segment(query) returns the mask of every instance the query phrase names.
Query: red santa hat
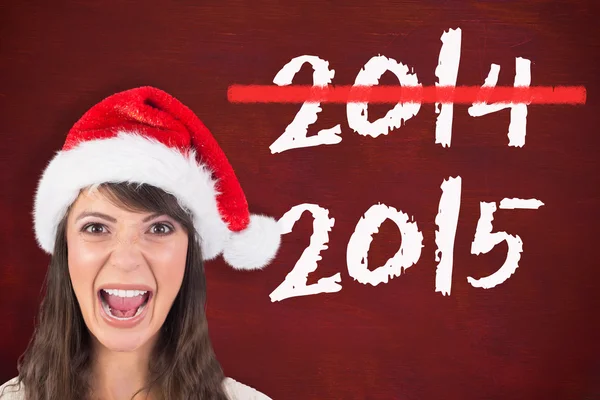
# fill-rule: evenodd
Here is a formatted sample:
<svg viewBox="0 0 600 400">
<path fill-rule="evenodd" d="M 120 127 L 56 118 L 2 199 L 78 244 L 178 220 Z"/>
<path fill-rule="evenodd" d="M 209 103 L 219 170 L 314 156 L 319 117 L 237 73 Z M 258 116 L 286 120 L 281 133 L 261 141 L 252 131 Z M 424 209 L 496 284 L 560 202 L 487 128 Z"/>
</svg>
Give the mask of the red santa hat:
<svg viewBox="0 0 600 400">
<path fill-rule="evenodd" d="M 51 161 L 43 173 L 36 193 L 33 213 L 36 238 L 41 248 L 51 254 L 53 250 L 57 226 L 82 189 L 94 185 L 111 182 L 127 182 L 150 184 L 173 194 L 184 208 L 191 212 L 205 261 L 222 254 L 225 261 L 236 269 L 258 269 L 268 264 L 275 256 L 280 244 L 280 231 L 274 218 L 261 215 L 250 215 L 247 202 L 233 169 L 217 142 L 206 127 L 192 111 L 169 94 L 152 87 L 141 87 L 112 95 L 91 108 L 70 130 L 63 147 Z"/>
</svg>

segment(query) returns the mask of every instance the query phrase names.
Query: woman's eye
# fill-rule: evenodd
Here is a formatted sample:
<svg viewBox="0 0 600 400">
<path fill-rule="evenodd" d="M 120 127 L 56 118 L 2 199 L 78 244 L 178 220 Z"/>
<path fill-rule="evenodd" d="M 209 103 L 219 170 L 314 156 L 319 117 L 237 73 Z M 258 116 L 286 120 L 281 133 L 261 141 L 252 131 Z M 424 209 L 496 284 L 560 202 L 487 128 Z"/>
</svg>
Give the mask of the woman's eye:
<svg viewBox="0 0 600 400">
<path fill-rule="evenodd" d="M 101 224 L 89 224 L 84 227 L 84 231 L 91 234 L 101 234 L 106 233 L 106 228 Z"/>
<path fill-rule="evenodd" d="M 158 223 L 153 225 L 152 224 L 151 230 L 150 228 L 151 233 L 159 235 L 166 235 L 172 232 L 173 230 L 169 225 L 162 223 Z"/>
</svg>

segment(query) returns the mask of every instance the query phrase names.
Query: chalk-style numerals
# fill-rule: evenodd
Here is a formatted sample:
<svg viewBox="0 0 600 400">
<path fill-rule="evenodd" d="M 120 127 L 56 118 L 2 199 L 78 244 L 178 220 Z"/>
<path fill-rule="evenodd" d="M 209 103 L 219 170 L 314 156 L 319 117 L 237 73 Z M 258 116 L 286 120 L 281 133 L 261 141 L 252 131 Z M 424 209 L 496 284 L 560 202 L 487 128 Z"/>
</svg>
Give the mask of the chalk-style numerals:
<svg viewBox="0 0 600 400">
<path fill-rule="evenodd" d="M 419 230 L 415 221 L 409 221 L 408 215 L 384 204 L 379 204 L 371 207 L 359 221 L 354 232 L 349 241 L 347 251 L 347 263 L 349 275 L 359 282 L 375 286 L 381 283 L 387 283 L 389 279 L 400 275 L 402 271 L 417 263 L 421 254 L 423 235 Z M 278 220 L 282 234 L 290 233 L 304 211 L 309 211 L 313 216 L 313 233 L 310 239 L 310 244 L 304 251 L 292 270 L 285 279 L 270 295 L 272 302 L 279 301 L 293 297 L 324 293 L 333 293 L 341 290 L 341 277 L 340 272 L 330 277 L 322 278 L 315 284 L 307 285 L 308 274 L 316 270 L 321 259 L 320 252 L 326 249 L 329 238 L 328 232 L 334 227 L 334 219 L 329 217 L 329 211 L 317 205 L 311 204 L 302 204 L 292 208 Z M 392 220 L 399 227 L 402 237 L 401 247 L 397 253 L 383 265 L 372 271 L 368 269 L 368 254 L 372 240 L 372 235 L 377 232 L 382 223 L 388 219 Z"/>
<path fill-rule="evenodd" d="M 321 130 L 316 135 L 307 137 L 308 127 L 316 122 L 319 113 L 322 109 L 319 102 L 304 102 L 294 119 L 286 128 L 284 132 L 270 147 L 272 154 L 279 153 L 290 149 L 310 147 L 326 144 L 336 144 L 342 141 L 340 124 L 328 129 Z M 375 137 L 387 133 L 391 130 L 399 127 L 419 112 L 421 103 L 398 104 L 384 116 L 373 122 L 368 121 L 368 103 L 347 103 L 347 116 L 349 127 L 361 135 Z M 410 86 L 421 86 L 416 75 L 409 72 L 408 66 L 380 55 L 370 59 L 357 76 L 354 86 L 370 86 L 377 85 L 382 75 L 387 71 L 394 73 L 398 78 L 401 85 Z M 294 76 L 300 69 L 304 63 L 310 63 L 313 68 L 313 86 L 323 87 L 330 84 L 334 76 L 335 71 L 329 69 L 329 63 L 315 56 L 305 56 L 295 57 L 283 67 L 277 74 L 273 82 L 280 86 L 290 85 Z"/>
<path fill-rule="evenodd" d="M 360 283 L 376 286 L 401 275 L 402 271 L 419 262 L 423 246 L 423 236 L 415 221 L 409 220 L 408 215 L 392 207 L 380 203 L 370 207 L 359 221 L 347 244 L 346 259 L 349 276 Z M 292 208 L 278 220 L 283 235 L 289 233 L 305 211 L 309 211 L 313 217 L 313 232 L 310 238 L 310 243 L 285 279 L 270 295 L 272 302 L 284 300 L 288 298 L 315 294 L 339 292 L 342 288 L 340 273 L 320 279 L 316 284 L 307 285 L 308 275 L 317 269 L 321 251 L 328 248 L 329 234 L 334 225 L 334 219 L 329 217 L 329 210 L 314 204 L 302 204 Z M 435 258 L 438 263 L 436 270 L 435 291 L 450 296 L 452 276 L 454 246 L 460 208 L 462 178 L 458 176 L 444 181 L 441 186 L 442 192 L 435 222 L 439 229 L 435 234 L 436 251 Z M 467 281 L 474 287 L 490 289 L 504 282 L 516 271 L 523 249 L 523 243 L 520 237 L 511 235 L 505 232 L 492 232 L 493 215 L 497 208 L 496 203 L 480 202 L 481 212 L 471 249 L 471 254 L 478 255 L 488 253 L 499 243 L 506 241 L 508 245 L 507 257 L 502 266 L 491 275 L 477 279 L 468 276 Z M 373 234 L 377 233 L 382 223 L 389 219 L 397 225 L 401 234 L 401 245 L 399 251 L 382 266 L 369 270 L 368 255 L 373 239 Z M 545 204 L 536 199 L 505 198 L 500 203 L 500 209 L 537 209 Z"/>
<path fill-rule="evenodd" d="M 525 144 L 526 130 L 527 104 L 497 103 L 489 104 L 485 101 L 478 103 L 474 103 L 468 109 L 469 116 L 478 117 L 505 109 L 510 107 L 510 121 L 508 130 L 509 146 L 514 147 L 523 147 Z M 531 61 L 524 58 L 516 57 L 516 71 L 514 81 L 514 87 L 529 87 L 531 82 Z M 500 70 L 500 66 L 496 64 L 491 64 L 489 73 L 482 86 L 482 90 L 488 90 L 495 87 L 497 83 Z"/>
<path fill-rule="evenodd" d="M 458 175 L 455 179 L 451 177 L 441 185 L 442 193 L 439 204 L 438 213 L 435 219 L 435 223 L 439 227 L 439 231 L 435 231 L 435 240 L 437 247 L 435 254 L 435 259 L 438 263 L 436 270 L 435 285 L 435 291 L 440 292 L 444 295 L 450 295 L 451 289 L 454 249 L 455 239 L 460 211 L 462 182 L 462 178 Z"/>
<path fill-rule="evenodd" d="M 492 288 L 504 282 L 516 271 L 523 249 L 523 243 L 520 237 L 511 235 L 505 232 L 492 232 L 493 227 L 492 225 L 493 215 L 496 210 L 496 203 L 480 202 L 481 215 L 477 225 L 474 239 L 471 249 L 471 253 L 477 255 L 490 252 L 494 247 L 503 241 L 506 241 L 508 245 L 508 250 L 506 259 L 503 265 L 495 272 L 488 276 L 477 279 L 470 277 L 466 278 L 472 286 L 487 289 Z M 536 199 L 509 199 L 505 198 L 500 203 L 500 209 L 537 209 L 544 204 Z"/>
<path fill-rule="evenodd" d="M 342 141 L 340 123 L 331 128 L 321 130 L 315 135 L 307 137 L 308 127 L 316 122 L 318 114 L 322 109 L 319 102 L 304 102 L 294 119 L 287 127 L 284 132 L 276 141 L 271 144 L 270 149 L 272 154 L 279 153 L 291 149 L 317 146 L 323 144 L 336 144 Z M 283 86 L 290 85 L 294 77 L 300 69 L 305 63 L 309 63 L 313 68 L 313 86 L 317 86 L 324 87 L 331 83 L 336 71 L 329 69 L 329 62 L 318 57 L 305 55 L 294 58 L 283 67 L 276 75 L 273 81 L 276 85 Z"/>
<path fill-rule="evenodd" d="M 286 128 L 283 134 L 271 144 L 270 149 L 273 154 L 292 149 L 339 143 L 342 141 L 340 124 L 328 129 L 322 129 L 314 136 L 307 136 L 309 126 L 317 121 L 318 113 L 322 111 L 321 102 L 304 102 L 294 119 Z M 350 128 L 358 134 L 375 138 L 398 128 L 409 119 L 417 115 L 421 106 L 420 101 L 397 104 L 382 117 L 372 123 L 368 119 L 368 102 L 349 102 L 346 106 L 347 121 Z M 500 69 L 499 65 L 491 64 L 490 71 L 481 88 L 480 99 L 468 108 L 469 116 L 478 117 L 508 108 L 512 109 L 508 131 L 509 147 L 523 147 L 525 143 L 528 105 L 520 102 L 488 103 L 490 90 L 496 86 Z M 358 73 L 353 87 L 377 86 L 382 75 L 388 71 L 396 75 L 401 86 L 410 87 L 420 87 L 416 73 L 409 70 L 407 66 L 383 55 L 378 55 L 370 59 Z M 443 33 L 441 37 L 442 44 L 435 73 L 437 78 L 436 87 L 444 87 L 451 88 L 456 86 L 460 60 L 462 35 L 461 28 L 456 28 Z M 325 87 L 332 83 L 335 71 L 329 69 L 329 62 L 316 56 L 304 55 L 292 59 L 276 75 L 273 82 L 280 86 L 290 85 L 295 75 L 306 62 L 313 66 L 313 87 Z M 451 100 L 439 100 L 435 104 L 436 120 L 435 143 L 450 148 L 452 138 L 453 104 Z M 529 87 L 531 82 L 531 61 L 521 57 L 515 57 L 516 69 L 513 87 Z"/>
<path fill-rule="evenodd" d="M 282 234 L 290 233 L 297 222 L 305 211 L 309 211 L 313 217 L 313 232 L 310 238 L 310 244 L 304 251 L 292 270 L 285 279 L 270 295 L 271 302 L 280 301 L 292 297 L 303 296 L 321 293 L 329 293 L 341 291 L 341 275 L 338 273 L 330 277 L 321 278 L 316 284 L 307 285 L 308 274 L 317 270 L 318 263 L 321 259 L 320 252 L 328 248 L 329 233 L 334 225 L 335 220 L 329 217 L 329 210 L 314 204 L 302 204 L 294 207 L 284 214 L 278 221 Z"/>
<path fill-rule="evenodd" d="M 438 79 L 435 86 L 456 86 L 458 72 L 460 60 L 461 46 L 462 37 L 460 28 L 456 29 L 449 29 L 449 31 L 443 33 L 441 38 L 442 46 L 439 54 L 438 65 L 435 70 L 435 74 Z M 444 147 L 450 147 L 452 131 L 453 111 L 453 103 L 435 103 L 435 111 L 438 115 L 436 122 L 435 143 L 440 144 Z"/>
<path fill-rule="evenodd" d="M 416 222 L 409 221 L 408 215 L 384 204 L 378 204 L 372 206 L 359 221 L 348 243 L 347 252 L 347 263 L 349 275 L 362 284 L 369 284 L 376 286 L 381 283 L 387 283 L 389 279 L 400 276 L 403 271 L 418 262 L 421 254 L 423 235 L 419 230 Z M 401 234 L 401 246 L 397 253 L 383 265 L 371 271 L 368 267 L 368 253 L 373 239 L 372 235 L 378 231 L 382 223 L 388 219 L 392 221 L 399 227 Z"/>
<path fill-rule="evenodd" d="M 397 104 L 382 117 L 373 122 L 368 121 L 368 102 L 362 103 L 348 103 L 346 107 L 347 109 L 347 118 L 349 127 L 357 133 L 363 136 L 370 136 L 375 138 L 381 135 L 386 135 L 392 130 L 398 128 L 409 119 L 416 115 L 420 111 L 421 104 L 417 103 Z M 380 55 L 372 58 L 366 63 L 363 69 L 359 71 L 355 81 L 354 86 L 373 86 L 378 84 L 380 79 L 385 72 L 390 71 L 396 76 L 402 86 L 422 86 L 418 81 L 417 75 L 409 73 L 409 68 L 405 65 L 385 56 Z"/>
</svg>

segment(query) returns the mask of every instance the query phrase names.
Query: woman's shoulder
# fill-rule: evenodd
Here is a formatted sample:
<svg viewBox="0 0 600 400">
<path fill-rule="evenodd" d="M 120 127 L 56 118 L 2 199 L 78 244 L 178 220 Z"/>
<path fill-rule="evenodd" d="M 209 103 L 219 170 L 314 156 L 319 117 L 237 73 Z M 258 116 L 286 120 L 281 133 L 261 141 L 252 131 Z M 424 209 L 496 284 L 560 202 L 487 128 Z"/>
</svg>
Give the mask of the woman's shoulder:
<svg viewBox="0 0 600 400">
<path fill-rule="evenodd" d="M 223 385 L 225 389 L 227 396 L 232 400 L 272 400 L 271 398 L 251 387 L 243 384 L 231 378 L 225 378 Z"/>
<path fill-rule="evenodd" d="M 223 385 L 226 393 L 230 400 L 272 400 L 271 398 L 251 387 L 243 384 L 231 378 L 225 378 Z M 24 386 L 18 382 L 18 376 L 0 385 L 0 400 L 24 400 Z"/>
<path fill-rule="evenodd" d="M 24 389 L 23 384 L 19 384 L 18 377 L 16 377 L 6 382 L 0 386 L 0 400 L 24 400 Z"/>
</svg>

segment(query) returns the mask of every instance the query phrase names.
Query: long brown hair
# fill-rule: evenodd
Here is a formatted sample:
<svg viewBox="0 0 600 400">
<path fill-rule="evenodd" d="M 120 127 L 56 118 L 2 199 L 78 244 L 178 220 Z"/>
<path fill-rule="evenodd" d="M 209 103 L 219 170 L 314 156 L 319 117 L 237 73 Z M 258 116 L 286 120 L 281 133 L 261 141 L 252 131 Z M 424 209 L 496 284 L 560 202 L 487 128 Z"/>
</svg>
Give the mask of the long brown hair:
<svg viewBox="0 0 600 400">
<path fill-rule="evenodd" d="M 143 211 L 166 214 L 178 221 L 187 230 L 189 240 L 185 270 L 182 286 L 160 331 L 158 340 L 150 360 L 149 371 L 150 380 L 142 390 L 151 390 L 159 392 L 164 400 L 210 399 L 227 400 L 222 386 L 224 375 L 213 351 L 209 336 L 205 311 L 206 282 L 200 248 L 191 217 L 178 203 L 176 198 L 153 186 L 127 183 L 109 183 L 98 187 L 116 204 L 133 211 Z M 34 333 L 26 351 L 20 358 L 18 363 L 19 381 L 24 383 L 26 400 L 80 400 L 89 398 L 91 387 L 91 340 L 72 287 L 67 260 L 66 215 L 58 227 L 55 247 L 47 273 L 44 286 L 45 290 Z"/>
</svg>

